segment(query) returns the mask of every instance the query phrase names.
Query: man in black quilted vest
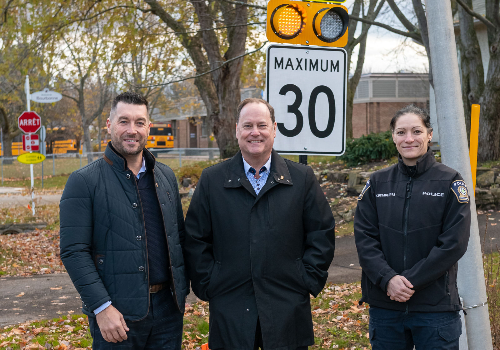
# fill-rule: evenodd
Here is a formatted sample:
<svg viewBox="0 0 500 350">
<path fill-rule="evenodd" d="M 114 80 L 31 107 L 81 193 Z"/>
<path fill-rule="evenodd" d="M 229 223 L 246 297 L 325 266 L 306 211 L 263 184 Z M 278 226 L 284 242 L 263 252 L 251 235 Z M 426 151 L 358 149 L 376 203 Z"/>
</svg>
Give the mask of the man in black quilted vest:
<svg viewBox="0 0 500 350">
<path fill-rule="evenodd" d="M 145 148 L 150 130 L 147 99 L 135 93 L 125 91 L 114 99 L 107 125 L 111 140 L 104 153 L 104 157 L 71 174 L 64 190 L 60 204 L 60 236 L 61 258 L 82 300 L 83 312 L 88 315 L 94 349 L 181 349 L 182 323 L 185 300 L 189 287 L 184 268 L 183 248 L 184 242 L 184 222 L 176 179 L 170 167 L 156 161 L 154 156 Z"/>
</svg>

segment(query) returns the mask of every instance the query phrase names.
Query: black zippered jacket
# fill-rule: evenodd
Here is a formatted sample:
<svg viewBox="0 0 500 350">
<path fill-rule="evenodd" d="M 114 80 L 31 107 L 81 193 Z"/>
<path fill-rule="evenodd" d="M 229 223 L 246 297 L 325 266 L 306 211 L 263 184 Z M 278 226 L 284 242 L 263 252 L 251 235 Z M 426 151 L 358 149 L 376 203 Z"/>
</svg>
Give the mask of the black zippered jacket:
<svg viewBox="0 0 500 350">
<path fill-rule="evenodd" d="M 461 309 L 456 281 L 457 275 L 458 261 L 466 251 L 470 232 L 471 217 L 469 199 L 465 183 L 458 172 L 436 161 L 430 149 L 417 163 L 414 175 L 410 177 L 408 168 L 400 158 L 398 164 L 374 173 L 358 198 L 354 224 L 355 239 L 362 271 L 362 298 L 359 303 L 366 302 L 371 305 L 392 310 L 430 312 L 452 311 Z M 413 284 L 415 292 L 407 302 L 403 303 L 391 300 L 387 293 L 387 284 L 394 275 L 404 276 Z"/>
</svg>

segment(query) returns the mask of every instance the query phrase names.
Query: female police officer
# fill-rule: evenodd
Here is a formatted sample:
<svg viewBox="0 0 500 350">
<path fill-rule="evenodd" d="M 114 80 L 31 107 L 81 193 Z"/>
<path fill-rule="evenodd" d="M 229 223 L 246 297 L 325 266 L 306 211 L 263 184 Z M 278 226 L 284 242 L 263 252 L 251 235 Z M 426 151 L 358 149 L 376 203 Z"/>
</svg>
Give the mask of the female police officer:
<svg viewBox="0 0 500 350">
<path fill-rule="evenodd" d="M 458 340 L 461 333 L 461 320 L 458 312 L 461 308 L 456 282 L 457 274 L 457 262 L 467 249 L 470 226 L 470 214 L 469 197 L 465 183 L 458 172 L 436 161 L 428 146 L 433 136 L 428 114 L 413 104 L 397 112 L 391 121 L 392 136 L 399 153 L 399 163 L 374 173 L 359 196 L 354 225 L 355 239 L 362 271 L 362 302 L 370 303 L 370 339 L 373 349 L 413 349 L 414 344 L 417 349 L 458 349 Z"/>
</svg>

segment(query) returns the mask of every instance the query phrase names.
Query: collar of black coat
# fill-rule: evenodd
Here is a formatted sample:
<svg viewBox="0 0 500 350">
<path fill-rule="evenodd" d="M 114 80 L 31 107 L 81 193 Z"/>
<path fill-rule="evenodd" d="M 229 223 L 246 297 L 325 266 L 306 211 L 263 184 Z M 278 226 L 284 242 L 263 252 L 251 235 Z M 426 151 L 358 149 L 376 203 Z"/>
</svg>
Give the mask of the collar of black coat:
<svg viewBox="0 0 500 350">
<path fill-rule="evenodd" d="M 104 153 L 104 157 L 105 161 L 113 167 L 121 171 L 125 171 L 128 170 L 127 163 L 126 159 L 112 146 L 111 141 L 109 141 Z M 155 162 L 155 158 L 150 151 L 145 148 L 143 150 L 143 156 L 146 163 L 146 167 L 147 171 L 154 168 Z"/>
<path fill-rule="evenodd" d="M 241 186 L 243 181 L 248 181 L 244 171 L 243 158 L 240 150 L 238 153 L 229 160 L 229 164 L 224 185 L 227 188 L 233 188 Z M 287 165 L 284 159 L 273 149 L 271 155 L 271 167 L 269 177 L 278 183 L 289 185 L 293 184 Z"/>
<path fill-rule="evenodd" d="M 421 174 L 428 170 L 436 161 L 432 151 L 429 147 L 427 151 L 417 162 L 416 165 L 416 173 L 411 177 L 417 177 Z M 411 172 L 408 166 L 404 162 L 401 157 L 401 155 L 398 155 L 398 167 L 401 172 L 406 175 L 410 176 Z"/>
</svg>

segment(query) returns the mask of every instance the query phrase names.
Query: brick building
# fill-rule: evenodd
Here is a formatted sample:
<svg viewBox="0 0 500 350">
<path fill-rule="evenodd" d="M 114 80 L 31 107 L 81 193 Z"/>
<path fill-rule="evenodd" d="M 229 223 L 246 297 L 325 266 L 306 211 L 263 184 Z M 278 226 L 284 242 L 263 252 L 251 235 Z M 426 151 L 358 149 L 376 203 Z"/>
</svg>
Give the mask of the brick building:
<svg viewBox="0 0 500 350">
<path fill-rule="evenodd" d="M 389 130 L 389 124 L 396 111 L 407 105 L 412 103 L 423 108 L 429 109 L 429 87 L 428 74 L 404 73 L 370 73 L 362 76 L 359 83 L 354 97 L 352 122 L 353 124 L 353 137 L 357 138 L 370 133 L 376 133 Z"/>
</svg>

